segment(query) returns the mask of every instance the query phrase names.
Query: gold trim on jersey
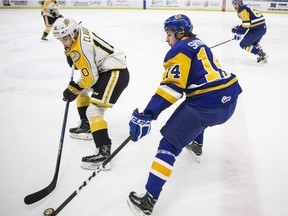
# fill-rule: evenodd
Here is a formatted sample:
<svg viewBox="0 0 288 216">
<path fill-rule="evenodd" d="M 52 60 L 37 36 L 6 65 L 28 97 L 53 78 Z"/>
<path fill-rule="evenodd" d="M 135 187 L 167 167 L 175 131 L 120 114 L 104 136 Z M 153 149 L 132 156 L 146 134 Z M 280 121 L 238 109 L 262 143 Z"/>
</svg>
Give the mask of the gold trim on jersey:
<svg viewBox="0 0 288 216">
<path fill-rule="evenodd" d="M 251 27 L 254 27 L 260 25 L 265 24 L 265 21 L 251 25 Z"/>
<path fill-rule="evenodd" d="M 115 70 L 111 72 L 111 76 L 109 82 L 108 82 L 106 90 L 104 94 L 104 104 L 110 104 L 109 102 L 113 91 L 117 83 L 117 81 L 119 77 L 119 70 Z"/>
<path fill-rule="evenodd" d="M 192 96 L 201 94 L 216 90 L 223 89 L 233 84 L 239 80 L 237 79 L 239 78 L 235 77 L 233 79 L 226 83 L 218 86 L 208 88 L 204 89 L 197 90 L 192 93 L 186 95 L 186 97 L 192 97 Z"/>
<path fill-rule="evenodd" d="M 167 86 L 161 86 L 157 88 L 156 94 L 158 94 L 159 95 L 168 101 L 172 104 L 175 103 L 181 96 L 181 94 L 179 94 L 179 93 L 172 89 Z M 169 93 L 167 92 L 168 90 L 169 92 Z M 165 91 L 164 89 L 165 87 Z M 180 95 L 180 97 L 178 96 Z"/>
</svg>

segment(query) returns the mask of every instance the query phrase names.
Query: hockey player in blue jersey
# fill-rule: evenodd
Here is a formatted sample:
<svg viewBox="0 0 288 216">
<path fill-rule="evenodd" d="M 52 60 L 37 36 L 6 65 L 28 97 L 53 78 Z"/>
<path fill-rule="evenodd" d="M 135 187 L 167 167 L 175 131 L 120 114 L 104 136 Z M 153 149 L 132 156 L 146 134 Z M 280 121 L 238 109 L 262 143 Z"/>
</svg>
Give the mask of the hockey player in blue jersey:
<svg viewBox="0 0 288 216">
<path fill-rule="evenodd" d="M 136 141 L 149 133 L 152 121 L 157 119 L 160 113 L 185 95 L 185 99 L 178 107 L 171 116 L 161 130 L 162 138 L 160 141 L 149 175 L 146 185 L 146 193 L 142 195 L 132 192 L 129 194 L 128 203 L 135 215 L 151 215 L 155 204 L 159 197 L 165 183 L 171 175 L 176 157 L 181 153 L 182 149 L 190 143 L 195 140 L 203 144 L 203 132 L 208 127 L 222 124 L 228 120 L 232 115 L 236 107 L 238 96 L 242 91 L 236 76 L 223 70 L 219 62 L 208 46 L 192 33 L 193 26 L 189 18 L 185 15 L 179 14 L 168 18 L 164 24 L 164 29 L 166 33 L 166 41 L 171 48 L 166 55 L 164 61 L 164 69 L 163 78 L 160 85 L 143 112 L 139 112 L 138 109 L 135 109 L 129 122 L 132 141 Z"/>
<path fill-rule="evenodd" d="M 265 34 L 267 30 L 267 26 L 266 25 L 264 16 L 258 11 L 254 8 L 248 5 L 244 5 L 242 0 L 232 0 L 232 4 L 237 12 L 238 17 L 242 20 L 242 24 L 236 26 L 232 29 L 232 33 L 234 33 L 234 39 L 237 40 L 241 40 L 239 44 L 241 48 L 257 56 L 257 62 L 267 62 L 268 55 L 264 51 L 259 43 L 262 38 Z M 242 40 L 241 39 L 244 34 L 245 35 Z"/>
</svg>

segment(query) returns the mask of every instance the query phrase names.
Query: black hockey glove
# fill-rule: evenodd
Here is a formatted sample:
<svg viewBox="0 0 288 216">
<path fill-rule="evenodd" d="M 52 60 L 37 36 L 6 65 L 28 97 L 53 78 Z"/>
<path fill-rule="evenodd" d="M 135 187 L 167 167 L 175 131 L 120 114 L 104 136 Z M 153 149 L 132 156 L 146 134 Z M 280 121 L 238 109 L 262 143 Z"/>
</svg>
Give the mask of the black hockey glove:
<svg viewBox="0 0 288 216">
<path fill-rule="evenodd" d="M 73 81 L 70 81 L 70 82 L 67 88 L 64 90 L 63 95 L 63 100 L 66 101 L 72 102 L 73 101 L 76 99 L 80 91 L 84 89 L 82 88 L 78 85 L 78 84 Z"/>
<path fill-rule="evenodd" d="M 236 26 L 231 29 L 232 33 L 236 33 L 238 31 L 239 27 L 238 25 Z"/>
</svg>

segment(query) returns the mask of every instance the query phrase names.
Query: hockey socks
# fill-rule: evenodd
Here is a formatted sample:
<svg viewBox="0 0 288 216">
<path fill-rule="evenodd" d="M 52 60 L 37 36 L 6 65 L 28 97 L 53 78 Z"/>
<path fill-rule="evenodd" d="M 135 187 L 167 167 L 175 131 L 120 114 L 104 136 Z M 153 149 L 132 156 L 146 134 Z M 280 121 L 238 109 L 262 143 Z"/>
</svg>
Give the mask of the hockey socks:
<svg viewBox="0 0 288 216">
<path fill-rule="evenodd" d="M 152 198 L 158 199 L 164 185 L 169 178 L 172 173 L 176 155 L 177 157 L 180 153 L 182 151 L 176 148 L 165 139 L 163 138 L 160 142 L 160 144 L 157 153 L 153 162 L 151 168 L 146 186 L 146 190 L 154 197 Z"/>
</svg>

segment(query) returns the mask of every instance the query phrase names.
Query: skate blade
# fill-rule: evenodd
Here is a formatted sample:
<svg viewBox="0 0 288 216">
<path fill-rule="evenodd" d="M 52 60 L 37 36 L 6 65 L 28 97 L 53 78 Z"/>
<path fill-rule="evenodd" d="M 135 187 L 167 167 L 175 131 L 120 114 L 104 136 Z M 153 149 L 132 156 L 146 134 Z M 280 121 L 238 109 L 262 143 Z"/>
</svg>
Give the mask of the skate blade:
<svg viewBox="0 0 288 216">
<path fill-rule="evenodd" d="M 149 216 L 144 213 L 136 206 L 131 202 L 129 198 L 127 199 L 127 203 L 131 211 L 132 211 L 135 216 Z"/>
<path fill-rule="evenodd" d="M 258 63 L 261 63 L 259 64 L 264 63 L 268 63 L 268 57 L 270 56 L 266 55 L 265 59 L 259 61 Z"/>
<path fill-rule="evenodd" d="M 81 168 L 88 170 L 96 170 L 100 166 L 102 167 L 100 167 L 102 171 L 109 171 L 111 168 L 111 164 L 110 162 L 106 164 L 106 166 L 104 167 L 100 165 L 102 164 L 95 164 L 84 162 L 81 163 Z"/>
<path fill-rule="evenodd" d="M 186 148 L 186 149 L 190 154 L 195 161 L 199 163 L 200 163 L 200 157 L 198 156 L 192 151 Z"/>
<path fill-rule="evenodd" d="M 84 133 L 76 134 L 70 133 L 69 135 L 71 138 L 83 140 L 92 140 L 93 138 L 91 133 Z"/>
<path fill-rule="evenodd" d="M 49 40 L 45 40 L 41 39 L 41 42 L 45 43 L 49 43 Z"/>
</svg>

